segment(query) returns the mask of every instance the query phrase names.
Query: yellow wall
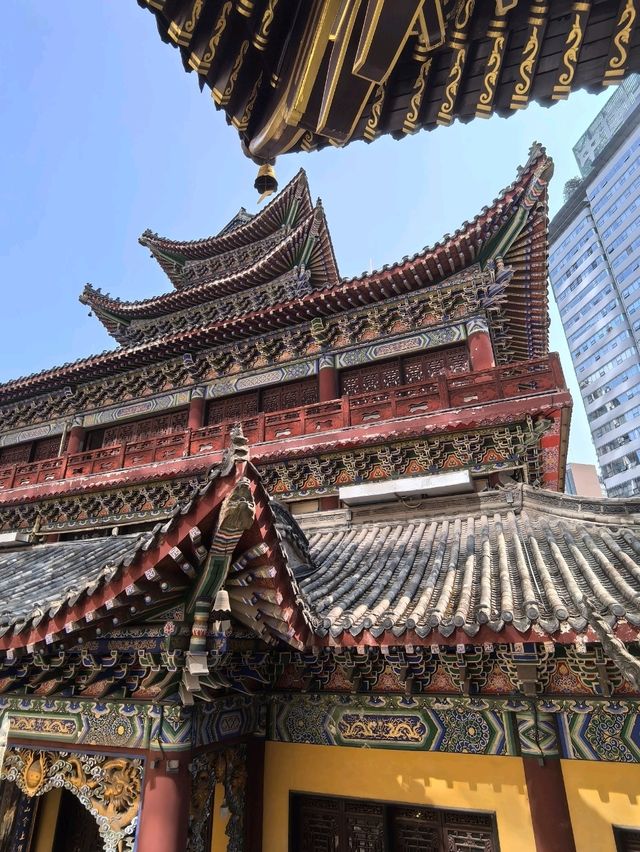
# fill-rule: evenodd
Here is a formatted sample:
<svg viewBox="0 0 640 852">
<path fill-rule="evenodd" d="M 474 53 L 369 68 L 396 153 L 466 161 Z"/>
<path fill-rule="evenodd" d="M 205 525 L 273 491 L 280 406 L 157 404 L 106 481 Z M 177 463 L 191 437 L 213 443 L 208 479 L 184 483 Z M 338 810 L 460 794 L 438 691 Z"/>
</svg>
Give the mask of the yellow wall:
<svg viewBox="0 0 640 852">
<path fill-rule="evenodd" d="M 224 786 L 216 783 L 212 808 L 213 815 L 212 836 L 211 852 L 227 852 L 228 839 L 225 832 L 228 820 L 228 813 L 221 814 L 220 809 L 224 796 Z"/>
<path fill-rule="evenodd" d="M 289 808 L 289 791 L 305 792 L 436 806 L 496 811 L 501 849 L 505 852 L 536 852 L 523 767 L 520 758 L 447 754 L 430 752 L 356 748 L 267 742 L 265 756 L 263 849 L 269 852 L 288 852 Z"/>
<path fill-rule="evenodd" d="M 612 825 L 640 828 L 640 766 L 635 765 L 577 760 L 562 760 L 562 769 L 573 828 L 577 852 L 616 852 Z"/>
</svg>

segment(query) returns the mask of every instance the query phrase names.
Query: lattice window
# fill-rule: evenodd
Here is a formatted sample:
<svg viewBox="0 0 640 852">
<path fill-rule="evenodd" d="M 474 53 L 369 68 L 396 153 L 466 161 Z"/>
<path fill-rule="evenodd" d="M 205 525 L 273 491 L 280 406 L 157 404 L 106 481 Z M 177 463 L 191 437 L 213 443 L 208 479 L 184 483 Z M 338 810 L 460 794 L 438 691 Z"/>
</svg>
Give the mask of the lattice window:
<svg viewBox="0 0 640 852">
<path fill-rule="evenodd" d="M 400 360 L 394 360 L 345 370 L 341 372 L 341 387 L 343 395 L 353 395 L 397 387 L 403 384 Z"/>
<path fill-rule="evenodd" d="M 291 824 L 293 849 L 303 852 L 498 852 L 498 845 L 495 818 L 492 814 L 424 808 L 417 806 L 395 806 L 377 802 L 297 795 L 292 798 Z"/>
<path fill-rule="evenodd" d="M 6 447 L 5 447 L 0 450 L 0 465 L 8 465 L 29 462 L 32 445 L 33 443 L 29 442 Z"/>
<path fill-rule="evenodd" d="M 206 425 L 212 425 L 226 421 L 239 420 L 249 417 L 255 416 L 259 410 L 259 391 L 253 391 L 246 393 L 240 394 L 211 401 L 207 406 L 206 419 Z"/>
<path fill-rule="evenodd" d="M 93 450 L 98 446 L 111 446 L 134 441 L 144 440 L 153 437 L 165 435 L 185 430 L 188 422 L 188 414 L 187 410 L 177 412 L 110 427 L 104 430 L 101 444 L 96 444 L 93 439 L 90 445 Z"/>
<path fill-rule="evenodd" d="M 32 455 L 32 461 L 38 461 L 54 458 L 58 456 L 61 440 L 61 435 L 36 441 Z"/>
<path fill-rule="evenodd" d="M 294 798 L 293 819 L 294 848 L 302 852 L 339 852 L 339 845 L 342 817 L 341 800 L 307 796 L 298 796 Z"/>
<path fill-rule="evenodd" d="M 404 378 L 406 384 L 417 383 L 434 378 L 445 371 L 456 373 L 469 371 L 470 367 L 467 347 L 463 345 L 431 352 L 427 352 L 414 356 L 408 356 L 402 359 Z"/>
<path fill-rule="evenodd" d="M 640 830 L 636 829 L 627 829 L 618 827 L 614 827 L 614 834 L 617 852 L 640 852 Z"/>
<path fill-rule="evenodd" d="M 265 412 L 273 412 L 318 403 L 318 381 L 316 376 L 308 379 L 267 388 L 262 391 L 262 404 L 261 409 Z"/>
<path fill-rule="evenodd" d="M 351 395 L 376 391 L 408 384 L 412 384 L 430 380 L 446 372 L 453 373 L 466 372 L 470 370 L 468 351 L 465 345 L 425 352 L 391 361 L 385 361 L 364 366 L 346 369 L 341 372 L 341 385 L 343 395 Z"/>
</svg>

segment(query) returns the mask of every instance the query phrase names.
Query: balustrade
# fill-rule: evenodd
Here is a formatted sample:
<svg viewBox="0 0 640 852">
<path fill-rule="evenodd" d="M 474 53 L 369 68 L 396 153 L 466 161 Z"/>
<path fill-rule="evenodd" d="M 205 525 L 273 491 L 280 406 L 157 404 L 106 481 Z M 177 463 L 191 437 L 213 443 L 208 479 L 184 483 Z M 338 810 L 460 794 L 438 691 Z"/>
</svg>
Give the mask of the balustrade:
<svg viewBox="0 0 640 852">
<path fill-rule="evenodd" d="M 278 441 L 351 427 L 372 425 L 400 418 L 416 417 L 445 410 L 534 395 L 564 388 L 564 379 L 557 354 L 547 358 L 470 373 L 442 374 L 429 381 L 374 391 L 271 413 L 262 413 L 239 419 L 249 444 Z M 228 421 L 196 429 L 191 429 L 35 462 L 0 466 L 0 491 L 52 481 L 85 476 L 219 451 L 228 445 L 234 422 Z"/>
</svg>

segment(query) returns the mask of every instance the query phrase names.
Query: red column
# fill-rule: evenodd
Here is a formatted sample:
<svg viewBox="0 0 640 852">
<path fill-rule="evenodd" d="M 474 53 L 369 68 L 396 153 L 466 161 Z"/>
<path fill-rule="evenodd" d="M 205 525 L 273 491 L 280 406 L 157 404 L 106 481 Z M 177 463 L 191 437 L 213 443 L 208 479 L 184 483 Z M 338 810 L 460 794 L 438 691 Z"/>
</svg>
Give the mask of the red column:
<svg viewBox="0 0 640 852">
<path fill-rule="evenodd" d="M 153 752 L 147 759 L 144 780 L 144 788 L 136 848 L 137 852 L 184 852 L 187 846 L 187 840 L 191 779 L 188 767 L 189 758 L 187 754 L 173 754 L 166 759 Z"/>
<path fill-rule="evenodd" d="M 551 758 L 542 763 L 536 757 L 522 757 L 523 761 L 532 821 L 537 852 L 576 852 L 576 850 L 560 760 Z"/>
<path fill-rule="evenodd" d="M 487 323 L 483 318 L 475 318 L 467 322 L 468 345 L 470 357 L 471 367 L 474 372 L 489 369 L 495 367 L 495 361 L 491 339 Z"/>
<path fill-rule="evenodd" d="M 192 395 L 189 406 L 188 421 L 188 428 L 192 430 L 199 429 L 204 426 L 205 418 L 205 411 L 206 401 L 203 395 L 194 396 Z"/>
<path fill-rule="evenodd" d="M 336 369 L 334 356 L 328 355 L 322 355 L 319 359 L 318 364 L 319 370 L 318 374 L 319 378 L 319 401 L 324 402 L 337 399 L 339 395 L 338 390 L 338 374 Z"/>
<path fill-rule="evenodd" d="M 85 429 L 79 425 L 73 425 L 69 432 L 69 436 L 66 453 L 69 454 L 73 454 L 82 452 L 86 433 Z"/>
</svg>

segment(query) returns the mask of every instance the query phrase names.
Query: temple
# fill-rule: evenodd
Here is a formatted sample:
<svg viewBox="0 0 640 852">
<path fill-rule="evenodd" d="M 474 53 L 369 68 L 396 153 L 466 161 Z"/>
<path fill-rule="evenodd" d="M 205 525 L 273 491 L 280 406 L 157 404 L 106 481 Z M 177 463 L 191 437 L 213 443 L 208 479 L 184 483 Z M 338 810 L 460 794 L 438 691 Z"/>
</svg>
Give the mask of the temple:
<svg viewBox="0 0 640 852">
<path fill-rule="evenodd" d="M 245 153 L 265 168 L 279 154 L 345 145 L 358 139 L 370 142 L 387 133 L 399 139 L 418 130 L 495 115 L 508 116 L 535 101 L 549 106 L 581 87 L 594 92 L 621 81 L 628 72 L 640 70 L 637 0 L 485 0 L 304 0 L 137 0 L 154 14 L 161 39 L 178 48 L 185 70 L 195 72 L 200 88 L 208 87 L 216 107 L 224 112 L 228 123 L 237 130 Z"/>
<path fill-rule="evenodd" d="M 558 852 L 637 849 L 640 835 L 637 783 L 640 754 L 640 501 L 583 500 L 563 494 L 571 403 L 557 355 L 548 351 L 547 268 L 547 192 L 554 165 L 536 144 L 512 184 L 475 218 L 434 246 L 356 278 L 341 278 L 322 205 L 313 201 L 302 171 L 256 215 L 242 209 L 215 237 L 182 242 L 145 231 L 140 240 L 168 277 L 167 293 L 141 301 L 124 301 L 87 285 L 80 298 L 118 343 L 113 350 L 2 384 L 0 397 L 0 852 L 181 852 L 185 849 L 212 852 L 410 852 Z"/>
</svg>

